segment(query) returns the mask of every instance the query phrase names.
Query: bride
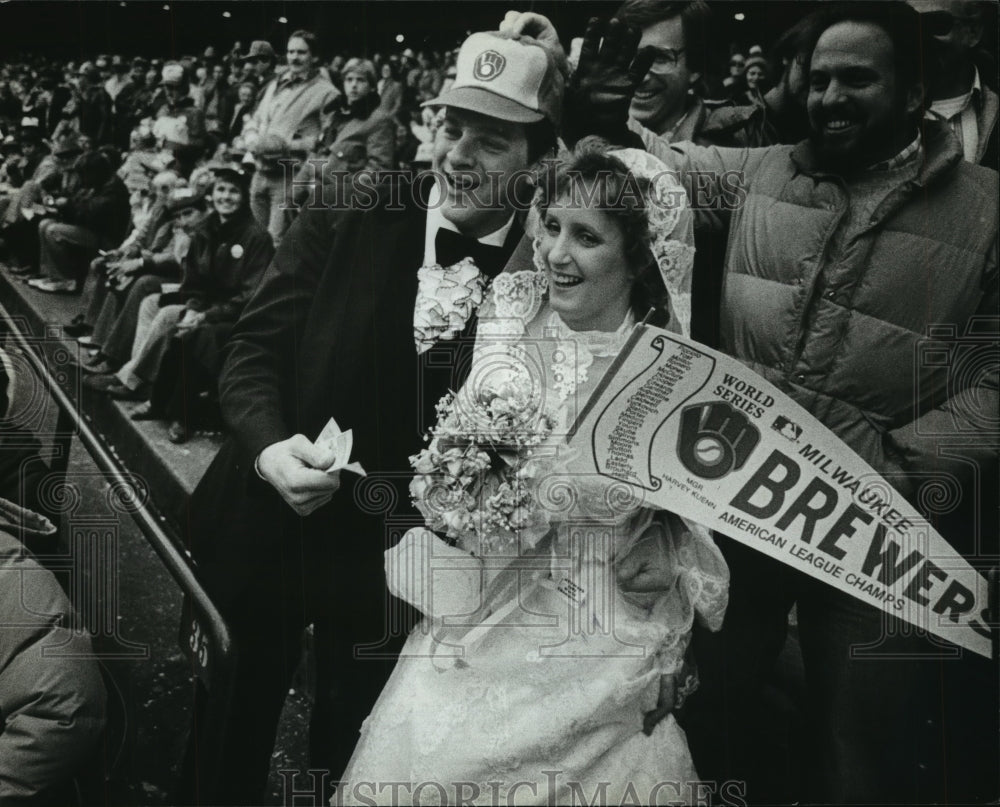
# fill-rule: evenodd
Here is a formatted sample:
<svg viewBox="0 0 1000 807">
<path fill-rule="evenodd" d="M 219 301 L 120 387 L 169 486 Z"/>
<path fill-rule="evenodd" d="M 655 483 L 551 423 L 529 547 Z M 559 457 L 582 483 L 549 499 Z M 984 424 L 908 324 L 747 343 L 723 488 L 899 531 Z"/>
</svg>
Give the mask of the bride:
<svg viewBox="0 0 1000 807">
<path fill-rule="evenodd" d="M 497 276 L 483 304 L 473 366 L 464 388 L 441 402 L 429 446 L 415 457 L 411 495 L 430 529 L 413 529 L 385 557 L 389 588 L 424 612 L 363 730 L 332 803 L 400 804 L 690 803 L 697 778 L 683 733 L 670 712 L 697 683 L 685 659 L 694 618 L 718 630 L 725 608 L 729 573 L 706 530 L 675 515 L 646 508 L 637 493 L 609 480 L 573 474 L 566 432 L 635 326 L 652 309 L 652 323 L 689 333 L 692 222 L 683 191 L 651 155 L 631 150 L 612 151 L 586 141 L 545 176 L 536 196 L 535 270 Z M 635 594 L 619 583 L 638 559 L 654 558 L 672 584 L 654 591 Z"/>
</svg>

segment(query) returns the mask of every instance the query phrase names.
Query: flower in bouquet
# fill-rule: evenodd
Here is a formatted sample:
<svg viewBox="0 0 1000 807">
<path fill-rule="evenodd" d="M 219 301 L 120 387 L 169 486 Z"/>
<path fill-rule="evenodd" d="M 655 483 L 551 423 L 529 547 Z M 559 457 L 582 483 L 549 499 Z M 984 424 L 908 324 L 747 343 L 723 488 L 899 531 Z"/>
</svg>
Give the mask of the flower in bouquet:
<svg viewBox="0 0 1000 807">
<path fill-rule="evenodd" d="M 410 486 L 411 497 L 429 527 L 471 551 L 484 554 L 514 550 L 520 545 L 533 545 L 547 530 L 547 522 L 537 498 L 537 480 L 544 472 L 544 462 L 537 450 L 550 436 L 554 427 L 554 417 L 544 409 L 543 398 L 532 379 L 514 363 L 500 371 L 499 365 L 476 382 L 472 378 L 458 395 L 446 395 L 438 405 L 438 423 L 431 434 L 430 446 L 410 459 L 416 474 Z"/>
</svg>

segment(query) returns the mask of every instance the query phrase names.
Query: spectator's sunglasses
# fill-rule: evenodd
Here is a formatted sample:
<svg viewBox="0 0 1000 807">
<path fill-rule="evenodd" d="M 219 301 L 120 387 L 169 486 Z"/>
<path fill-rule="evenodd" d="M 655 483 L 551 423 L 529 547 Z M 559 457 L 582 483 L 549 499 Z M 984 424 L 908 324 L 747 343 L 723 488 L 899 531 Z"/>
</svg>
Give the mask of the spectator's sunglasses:
<svg viewBox="0 0 1000 807">
<path fill-rule="evenodd" d="M 923 32 L 928 35 L 935 36 L 944 36 L 949 34 L 953 29 L 955 22 L 955 17 L 946 11 L 936 11 L 925 13 L 920 15 L 920 22 Z"/>
</svg>

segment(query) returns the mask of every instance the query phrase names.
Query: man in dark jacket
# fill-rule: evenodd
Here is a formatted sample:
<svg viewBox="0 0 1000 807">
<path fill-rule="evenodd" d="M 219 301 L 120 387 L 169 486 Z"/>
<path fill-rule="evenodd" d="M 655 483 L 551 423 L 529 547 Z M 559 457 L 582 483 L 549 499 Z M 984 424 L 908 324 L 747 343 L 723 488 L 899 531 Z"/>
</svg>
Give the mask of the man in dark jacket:
<svg viewBox="0 0 1000 807">
<path fill-rule="evenodd" d="M 985 4 L 976 0 L 910 0 L 910 4 L 921 14 L 926 48 L 932 60 L 931 68 L 927 70 L 928 116 L 946 121 L 962 145 L 965 159 L 998 170 L 998 152 L 1000 104 L 995 88 L 996 69 L 981 71 L 977 61 L 983 55 L 979 48 L 985 33 Z"/>
<path fill-rule="evenodd" d="M 205 148 L 206 127 L 204 114 L 190 95 L 189 77 L 184 67 L 176 62 L 168 62 L 163 66 L 161 86 L 162 94 L 162 104 L 155 113 L 153 133 L 160 145 L 173 153 L 179 173 L 187 177 Z"/>
<path fill-rule="evenodd" d="M 408 505 L 409 455 L 420 446 L 442 393 L 461 384 L 462 360 L 478 319 L 473 315 L 453 340 L 440 340 L 422 360 L 415 344 L 413 321 L 421 265 L 450 266 L 469 256 L 487 278 L 500 273 L 523 233 L 514 211 L 518 176 L 554 145 L 564 78 L 556 55 L 532 40 L 481 33 L 468 38 L 458 58 L 458 80 L 437 102 L 448 109 L 436 146 L 436 165 L 448 181 L 438 188 L 432 180 L 381 188 L 366 209 L 307 208 L 290 228 L 260 286 L 233 332 L 220 386 L 223 413 L 232 434 L 196 491 L 192 505 L 192 549 L 211 594 L 230 624 L 239 657 L 229 737 L 221 752 L 221 767 L 202 762 L 202 776 L 221 782 L 221 790 L 200 793 L 202 801 L 258 804 L 265 788 L 277 722 L 300 652 L 303 627 L 314 622 L 318 683 L 310 741 L 311 768 L 337 775 L 344 770 L 362 722 L 376 700 L 408 630 L 407 611 L 385 591 L 382 551 L 399 537 L 394 531 L 421 523 Z M 353 431 L 355 455 L 370 475 L 366 480 L 326 472 L 334 458 L 314 441 L 331 417 Z M 481 68 L 492 59 L 513 69 L 491 73 Z M 478 178 L 477 190 L 465 191 L 471 174 Z"/>
<path fill-rule="evenodd" d="M 995 493 L 982 485 L 996 474 L 997 366 L 983 353 L 983 372 L 962 372 L 963 340 L 975 351 L 977 329 L 995 322 L 998 310 L 997 173 L 966 162 L 953 132 L 939 122 L 922 122 L 920 26 L 916 13 L 900 2 L 836 7 L 817 16 L 808 59 L 810 138 L 795 146 L 740 150 L 671 143 L 634 124 L 645 146 L 678 172 L 712 179 L 708 194 L 719 198 L 723 179 L 738 170 L 744 179 L 739 206 L 696 214 L 728 217 L 730 229 L 722 303 L 722 348 L 788 393 L 911 500 L 924 480 L 970 491 L 957 530 L 935 522 L 953 546 L 973 563 L 996 556 L 996 530 L 977 530 L 981 517 L 996 512 Z M 702 637 L 696 646 L 704 689 L 689 702 L 695 718 L 688 731 L 699 772 L 709 778 L 745 779 L 751 801 L 798 800 L 839 803 L 869 802 L 982 801 L 996 800 L 997 716 L 996 668 L 986 659 L 956 655 L 891 616 L 740 544 L 721 539 L 732 573 L 729 610 L 719 638 Z M 761 772 L 768 764 L 761 727 L 775 717 L 762 707 L 761 693 L 783 648 L 791 605 L 796 604 L 812 742 L 797 780 L 787 775 L 778 792 L 761 789 Z M 582 119 L 625 125 L 626 99 L 607 104 L 596 90 Z M 620 89 L 638 81 L 612 66 L 630 61 L 604 53 L 601 83 Z M 930 341 L 936 327 L 952 337 Z"/>
<path fill-rule="evenodd" d="M 113 100 L 114 144 L 124 151 L 129 147 L 131 131 L 143 116 L 143 110 L 137 107 L 137 100 L 146 85 L 146 74 L 149 62 L 141 56 L 132 60 L 126 82 L 118 90 Z"/>
<path fill-rule="evenodd" d="M 317 185 L 321 183 L 327 186 L 323 196 L 333 200 L 333 187 L 340 183 L 341 198 L 345 198 L 343 190 L 350 182 L 349 175 L 365 169 L 374 172 L 392 170 L 395 166 L 395 122 L 382 110 L 380 98 L 375 89 L 375 68 L 369 60 L 351 59 L 346 64 L 342 73 L 344 93 L 331 103 L 321 142 L 296 176 L 292 188 L 292 203 L 296 207 L 315 196 Z"/>
<path fill-rule="evenodd" d="M 76 115 L 79 123 L 78 128 L 80 134 L 90 137 L 95 147 L 111 142 L 113 131 L 113 123 L 112 100 L 104 88 L 100 70 L 95 66 L 89 64 L 81 70 L 76 95 Z"/>
<path fill-rule="evenodd" d="M 100 249 L 111 249 L 120 244 L 125 235 L 129 220 L 128 192 L 107 157 L 98 150 L 81 156 L 74 165 L 74 171 L 79 179 L 79 189 L 70 196 L 53 199 L 53 205 L 58 218 L 46 219 L 39 227 L 40 251 L 40 268 L 44 276 L 28 282 L 31 286 L 46 293 L 77 293 L 90 261 Z"/>
</svg>

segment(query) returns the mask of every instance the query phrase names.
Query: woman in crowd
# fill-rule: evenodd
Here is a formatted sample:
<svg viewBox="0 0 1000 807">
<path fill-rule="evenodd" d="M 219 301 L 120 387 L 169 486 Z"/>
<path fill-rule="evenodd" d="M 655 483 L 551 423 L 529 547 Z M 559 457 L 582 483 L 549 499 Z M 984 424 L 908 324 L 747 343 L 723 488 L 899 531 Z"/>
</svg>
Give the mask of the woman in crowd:
<svg viewBox="0 0 1000 807">
<path fill-rule="evenodd" d="M 641 151 L 607 152 L 602 144 L 586 143 L 545 178 L 536 200 L 540 226 L 535 242 L 535 270 L 499 275 L 484 303 L 474 361 L 466 387 L 441 402 L 431 445 L 411 460 L 416 472 L 410 492 L 429 526 L 449 539 L 417 527 L 386 555 L 389 589 L 421 610 L 427 619 L 414 630 L 370 718 L 335 798 L 346 803 L 420 803 L 416 783 L 431 783 L 444 802 L 483 803 L 620 803 L 633 791 L 638 804 L 691 799 L 692 795 L 656 785 L 697 781 L 683 732 L 669 713 L 696 684 L 685 659 L 695 615 L 717 630 L 725 610 L 728 572 L 707 531 L 673 514 L 652 512 L 639 501 L 616 501 L 607 481 L 574 475 L 566 464 L 565 432 L 640 320 L 652 309 L 652 321 L 685 333 L 689 331 L 692 221 L 681 190 L 657 161 Z M 620 591 L 616 578 L 634 552 L 657 545 L 674 576 L 671 588 L 641 597 Z M 432 576 L 420 558 L 438 557 L 453 570 Z M 643 198 L 623 193 L 625 187 L 642 189 Z"/>
<path fill-rule="evenodd" d="M 148 400 L 156 388 L 166 393 L 154 398 L 136 419 L 172 419 L 168 435 L 173 442 L 184 442 L 195 427 L 193 407 L 200 393 L 211 389 L 220 365 L 220 350 L 274 253 L 271 237 L 257 224 L 249 210 L 246 174 L 239 167 L 217 167 L 211 193 L 211 212 L 194 231 L 183 264 L 183 279 L 177 292 L 148 295 L 141 304 L 130 359 L 114 374 L 95 374 L 85 381 L 86 385 L 122 400 Z"/>
<path fill-rule="evenodd" d="M 763 95 L 769 88 L 768 75 L 768 66 L 767 61 L 762 54 L 755 54 L 748 59 L 742 81 L 746 89 L 738 100 L 742 103 L 761 103 Z"/>
</svg>

